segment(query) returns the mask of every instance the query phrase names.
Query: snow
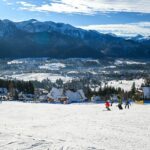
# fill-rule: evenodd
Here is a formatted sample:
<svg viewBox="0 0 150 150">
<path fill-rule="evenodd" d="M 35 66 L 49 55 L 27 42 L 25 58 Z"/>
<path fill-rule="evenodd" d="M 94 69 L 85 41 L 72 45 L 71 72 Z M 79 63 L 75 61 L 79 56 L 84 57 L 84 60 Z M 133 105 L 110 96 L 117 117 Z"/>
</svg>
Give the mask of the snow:
<svg viewBox="0 0 150 150">
<path fill-rule="evenodd" d="M 89 62 L 93 62 L 99 64 L 100 64 L 99 60 L 95 59 L 89 59 L 85 61 Z"/>
<path fill-rule="evenodd" d="M 113 69 L 117 67 L 113 65 L 111 66 L 107 66 L 103 68 L 108 69 L 110 69 L 108 68 Z"/>
<path fill-rule="evenodd" d="M 133 104 L 129 110 L 125 109 L 120 111 L 117 109 L 116 104 L 112 107 L 112 111 L 105 111 L 104 104 L 76 104 L 66 105 L 46 104 L 42 104 L 11 102 L 3 102 L 0 106 L 0 150 L 7 150 L 24 150 L 28 149 L 37 150 L 100 150 L 149 150 L 150 146 L 150 114 L 150 105 L 141 105 Z"/>
<path fill-rule="evenodd" d="M 129 61 L 125 60 L 116 60 L 115 63 L 115 65 L 120 65 L 124 64 L 131 65 L 146 65 L 146 63 L 137 61 L 127 60 Z"/>
<path fill-rule="evenodd" d="M 143 82 L 144 84 L 144 79 L 140 78 L 142 79 L 127 80 L 117 80 L 119 81 L 113 80 L 108 82 L 107 85 L 115 88 L 119 88 L 119 87 L 124 90 L 126 91 L 130 91 L 133 84 L 135 81 L 135 87 L 139 89 L 141 86 Z"/>
<path fill-rule="evenodd" d="M 68 74 L 78 74 L 80 72 L 76 71 L 69 71 Z"/>
<path fill-rule="evenodd" d="M 51 80 L 51 82 L 55 82 L 57 79 L 61 79 L 65 82 L 70 81 L 68 80 L 72 80 L 72 78 L 67 76 L 57 75 L 59 74 L 44 73 L 26 73 L 24 74 L 15 74 L 10 76 L 4 77 L 6 78 L 10 78 L 20 80 L 28 81 L 32 81 L 36 80 L 41 82 L 42 80 L 47 79 Z"/>
<path fill-rule="evenodd" d="M 41 69 L 54 70 L 58 70 L 62 68 L 65 68 L 67 66 L 65 64 L 61 63 L 53 63 L 49 64 L 46 64 L 38 67 Z"/>
<path fill-rule="evenodd" d="M 94 75 L 98 74 L 94 71 L 88 71 L 88 73 L 90 73 Z"/>
<path fill-rule="evenodd" d="M 35 32 L 49 32 L 54 31 L 69 35 L 78 37 L 79 36 L 83 38 L 85 33 L 88 32 L 84 30 L 79 28 L 76 28 L 68 24 L 59 23 L 55 23 L 50 21 L 41 22 L 37 20 L 31 19 L 31 20 L 20 22 L 16 22 L 15 24 L 17 28 L 23 30 L 23 31 L 32 32 L 30 33 Z"/>
<path fill-rule="evenodd" d="M 139 64 L 144 65 L 146 64 L 146 63 L 134 61 L 126 61 L 126 64 L 131 65 L 135 64 L 136 65 L 141 65 Z"/>
<path fill-rule="evenodd" d="M 6 63 L 9 65 L 15 64 L 13 65 L 18 64 L 29 64 L 29 65 L 33 64 L 37 64 L 39 62 L 37 61 L 42 61 L 42 62 L 47 60 L 47 58 L 46 57 L 42 58 L 23 58 L 11 60 Z"/>
<path fill-rule="evenodd" d="M 7 63 L 8 65 L 15 64 L 22 64 L 24 62 L 20 60 L 11 60 L 13 61 L 8 61 Z"/>
</svg>

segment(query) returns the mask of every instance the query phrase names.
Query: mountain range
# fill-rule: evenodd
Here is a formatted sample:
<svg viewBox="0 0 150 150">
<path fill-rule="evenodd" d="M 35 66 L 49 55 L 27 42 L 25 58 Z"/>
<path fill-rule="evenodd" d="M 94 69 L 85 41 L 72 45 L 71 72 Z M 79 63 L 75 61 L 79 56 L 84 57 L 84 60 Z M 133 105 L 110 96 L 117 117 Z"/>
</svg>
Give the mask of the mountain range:
<svg viewBox="0 0 150 150">
<path fill-rule="evenodd" d="M 89 57 L 94 58 L 103 58 L 107 57 L 118 58 L 150 58 L 150 38 L 145 38 L 141 35 L 137 35 L 136 37 L 127 39 L 110 34 L 103 34 L 93 30 L 89 30 L 89 31 L 74 27 L 68 24 L 59 23 L 55 23 L 51 21 L 40 22 L 40 21 L 33 19 L 29 20 L 20 22 L 15 22 L 8 20 L 0 20 L 0 58 L 8 57 L 18 58 L 27 57 L 39 57 L 62 58 L 72 58 L 74 57 L 85 58 Z"/>
</svg>

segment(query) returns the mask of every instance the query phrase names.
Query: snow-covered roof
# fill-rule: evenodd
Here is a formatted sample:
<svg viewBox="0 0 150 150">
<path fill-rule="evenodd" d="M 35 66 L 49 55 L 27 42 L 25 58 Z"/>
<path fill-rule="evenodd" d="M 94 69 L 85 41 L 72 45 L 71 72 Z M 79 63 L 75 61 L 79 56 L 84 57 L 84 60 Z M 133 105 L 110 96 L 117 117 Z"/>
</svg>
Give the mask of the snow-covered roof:
<svg viewBox="0 0 150 150">
<path fill-rule="evenodd" d="M 65 96 L 63 92 L 63 89 L 61 87 L 60 89 L 56 88 L 51 88 L 53 89 L 49 92 L 51 93 L 48 93 L 47 97 L 50 98 L 56 99 L 61 98 Z"/>
<path fill-rule="evenodd" d="M 60 98 L 62 98 L 67 97 L 70 103 L 71 102 L 81 102 L 87 99 L 84 94 L 83 90 L 79 90 L 75 92 L 74 92 L 70 90 L 68 90 L 64 92 L 65 91 L 61 88 L 52 88 L 52 89 L 48 95 L 46 96 L 49 98 L 51 98 L 55 100 L 56 101 Z"/>
<path fill-rule="evenodd" d="M 72 90 L 67 90 L 66 93 L 65 93 L 68 98 L 70 102 L 80 102 L 86 100 L 86 98 L 84 94 L 83 90 L 79 90 L 75 92 L 71 91 Z"/>
</svg>

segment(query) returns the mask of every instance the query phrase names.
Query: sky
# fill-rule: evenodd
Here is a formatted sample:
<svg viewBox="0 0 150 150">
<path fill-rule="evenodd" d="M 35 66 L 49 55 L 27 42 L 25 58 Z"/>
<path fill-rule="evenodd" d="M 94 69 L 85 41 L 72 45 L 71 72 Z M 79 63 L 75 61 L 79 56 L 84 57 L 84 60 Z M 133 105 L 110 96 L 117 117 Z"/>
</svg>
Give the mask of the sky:
<svg viewBox="0 0 150 150">
<path fill-rule="evenodd" d="M 70 24 L 77 27 L 80 27 L 87 30 L 96 30 L 103 33 L 112 33 L 121 36 L 134 36 L 140 34 L 146 36 L 150 36 L 150 0 L 0 0 L 0 19 L 9 19 L 13 21 L 20 21 L 32 19 L 36 19 L 42 21 L 50 21 L 66 23 Z"/>
</svg>

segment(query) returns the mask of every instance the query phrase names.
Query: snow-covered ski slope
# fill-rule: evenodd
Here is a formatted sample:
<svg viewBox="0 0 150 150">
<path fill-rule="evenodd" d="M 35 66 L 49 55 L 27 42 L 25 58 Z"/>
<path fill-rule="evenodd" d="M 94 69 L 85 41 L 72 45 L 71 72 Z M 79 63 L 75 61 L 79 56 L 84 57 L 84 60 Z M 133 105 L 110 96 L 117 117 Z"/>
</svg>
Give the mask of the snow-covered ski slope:
<svg viewBox="0 0 150 150">
<path fill-rule="evenodd" d="M 105 111 L 104 104 L 73 104 L 69 105 L 49 104 L 36 104 L 30 103 L 8 102 L 3 102 L 0 106 L 0 150 L 150 150 L 150 105 L 141 105 L 133 104 L 129 110 L 125 110 L 125 109 L 121 111 L 117 109 L 116 104 L 112 107 L 112 111 Z"/>
</svg>

